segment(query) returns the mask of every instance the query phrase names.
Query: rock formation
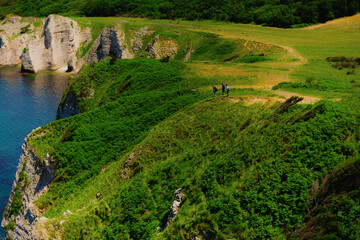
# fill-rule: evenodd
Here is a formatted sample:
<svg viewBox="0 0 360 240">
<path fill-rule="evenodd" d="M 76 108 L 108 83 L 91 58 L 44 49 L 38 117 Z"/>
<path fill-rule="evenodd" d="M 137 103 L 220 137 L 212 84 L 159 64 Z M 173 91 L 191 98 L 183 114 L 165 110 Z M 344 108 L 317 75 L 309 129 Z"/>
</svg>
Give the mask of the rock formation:
<svg viewBox="0 0 360 240">
<path fill-rule="evenodd" d="M 77 72 L 81 67 L 84 61 L 78 61 L 77 52 L 82 45 L 91 40 L 90 28 L 81 30 L 76 21 L 62 16 L 51 15 L 44 20 L 29 18 L 13 17 L 9 18 L 7 23 L 0 26 L 0 66 L 12 66 L 21 64 L 23 72 L 37 72 L 49 70 L 56 70 L 60 69 Z"/>
<path fill-rule="evenodd" d="M 87 63 L 97 62 L 103 60 L 107 57 L 115 57 L 121 59 L 130 59 L 134 58 L 134 54 L 133 54 L 131 46 L 126 42 L 125 37 L 125 32 L 121 28 L 120 24 L 114 27 L 108 28 L 103 29 L 102 33 L 94 43 L 91 49 L 87 59 Z"/>
<path fill-rule="evenodd" d="M 36 37 L 36 36 L 41 34 L 40 30 L 37 31 L 32 23 L 26 20 L 20 21 L 22 19 L 19 17 L 12 17 L 7 20 L 6 24 L 0 24 L 0 66 L 10 66 L 19 65 L 21 62 L 20 57 L 24 50 L 27 43 Z"/>
<path fill-rule="evenodd" d="M 7 230 L 7 238 L 16 240 L 25 239 L 37 239 L 34 231 L 34 227 L 39 220 L 40 213 L 34 205 L 34 200 L 38 199 L 42 194 L 48 191 L 49 184 L 53 181 L 56 170 L 55 164 L 52 160 L 49 154 L 41 161 L 33 152 L 26 139 L 22 147 L 23 152 L 20 158 L 18 168 L 9 201 L 6 207 L 4 215 L 5 216 L 1 224 L 4 228 L 7 224 L 15 223 L 14 230 Z M 21 209 L 17 214 L 13 214 L 11 210 L 14 204 L 14 198 L 17 188 L 21 190 Z"/>
<path fill-rule="evenodd" d="M 183 189 L 181 188 L 179 189 L 177 189 L 174 194 L 174 200 L 172 205 L 170 208 L 170 212 L 168 216 L 168 217 L 165 228 L 166 227 L 168 227 L 171 223 L 178 213 L 184 197 L 185 197 L 185 194 L 179 192 Z"/>
<path fill-rule="evenodd" d="M 47 70 L 54 70 L 63 69 L 70 72 L 74 70 L 77 71 L 82 67 L 78 65 L 78 60 L 76 55 L 77 51 L 82 45 L 85 42 L 89 42 L 91 38 L 89 29 L 81 30 L 76 21 L 61 16 L 51 15 L 45 20 L 43 34 L 41 38 L 30 41 L 27 45 L 21 56 L 21 60 L 22 70 L 26 72 L 37 72 Z"/>
<path fill-rule="evenodd" d="M 176 42 L 171 39 L 161 39 L 160 35 L 157 35 L 148 45 L 147 50 L 149 53 L 149 58 L 161 59 L 167 57 L 174 58 L 177 53 L 177 51 L 178 47 Z"/>
<path fill-rule="evenodd" d="M 0 66 L 11 66 L 21 64 L 22 71 L 34 73 L 42 71 L 46 71 L 61 70 L 69 72 L 78 72 L 83 64 L 101 61 L 108 57 L 113 57 L 121 59 L 131 59 L 136 56 L 140 56 L 158 59 L 162 59 L 166 57 L 174 58 L 178 50 L 178 44 L 172 39 L 164 38 L 159 35 L 152 37 L 155 31 L 145 27 L 138 30 L 130 30 L 125 28 L 123 22 L 117 23 L 113 26 L 104 28 L 102 32 L 92 45 L 88 54 L 83 57 L 80 49 L 91 42 L 91 34 L 89 28 L 81 29 L 77 22 L 69 18 L 55 15 L 51 15 L 44 20 L 32 18 L 10 17 L 5 24 L 0 25 Z M 153 40 L 145 40 L 145 36 L 151 37 Z"/>
<path fill-rule="evenodd" d="M 72 92 L 70 92 L 66 94 L 64 101 L 59 104 L 57 112 L 56 119 L 61 119 L 70 117 L 80 113 L 79 106 L 78 106 L 76 97 L 74 93 Z"/>
</svg>

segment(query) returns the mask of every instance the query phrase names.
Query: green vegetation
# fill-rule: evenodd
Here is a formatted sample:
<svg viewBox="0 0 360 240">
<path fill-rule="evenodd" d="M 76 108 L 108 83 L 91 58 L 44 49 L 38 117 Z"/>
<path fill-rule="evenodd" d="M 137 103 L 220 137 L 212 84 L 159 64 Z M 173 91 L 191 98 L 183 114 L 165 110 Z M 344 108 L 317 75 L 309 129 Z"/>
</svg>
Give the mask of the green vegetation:
<svg viewBox="0 0 360 240">
<path fill-rule="evenodd" d="M 188 20 L 207 19 L 246 23 L 253 23 L 278 27 L 303 26 L 304 23 L 311 23 L 324 22 L 332 19 L 355 14 L 360 10 L 360 4 L 355 0 L 343 1 L 339 0 L 327 1 L 323 0 L 303 1 L 298 0 L 290 1 L 286 1 L 264 0 L 260 1 L 240 0 L 206 1 L 192 0 L 158 0 L 154 1 L 148 0 L 139 1 L 119 0 L 92 0 L 82 1 L 78 0 L 74 1 L 63 0 L 49 1 L 35 1 L 3 0 L 0 4 L 0 17 L 4 18 L 9 13 L 16 14 L 23 16 L 33 16 L 44 17 L 50 14 L 59 14 L 67 16 L 111 16 L 122 15 L 141 16 L 151 18 L 161 18 L 174 19 L 183 18 Z"/>
<path fill-rule="evenodd" d="M 21 210 L 22 206 L 22 191 L 31 183 L 26 172 L 26 169 L 27 159 L 26 159 L 23 164 L 22 170 L 20 171 L 16 186 L 14 192 L 14 194 L 11 199 L 11 207 L 10 205 L 8 210 L 7 208 L 3 216 L 7 219 L 11 218 L 9 217 L 14 217 L 9 223 L 9 229 L 13 230 L 12 228 L 17 215 Z"/>
<path fill-rule="evenodd" d="M 6 231 L 12 230 L 10 231 L 15 231 L 16 227 L 15 229 L 15 222 L 13 221 L 11 221 L 4 227 Z"/>
<path fill-rule="evenodd" d="M 337 165 L 358 155 L 359 142 L 352 142 L 359 134 L 359 123 L 352 114 L 354 110 L 345 103 L 321 102 L 313 106 L 296 104 L 299 99 L 293 98 L 282 104 L 278 103 L 247 105 L 242 102 L 234 102 L 230 99 L 206 100 L 201 92 L 191 91 L 181 75 L 182 68 L 175 69 L 179 62 L 162 63 L 156 60 L 141 60 L 118 60 L 112 66 L 109 60 L 85 67 L 79 76 L 73 80 L 67 92 L 76 92 L 80 107 L 85 113 L 53 123 L 33 133 L 30 142 L 39 156 L 51 149 L 51 154 L 58 164 L 56 178 L 50 191 L 38 200 L 38 206 L 48 210 L 45 216 L 61 220 L 66 210 L 76 213 L 67 217 L 62 237 L 66 239 L 77 239 L 89 236 L 105 239 L 138 239 L 161 238 L 190 239 L 205 231 L 208 237 L 221 239 L 236 238 L 254 239 L 265 238 L 284 238 L 301 225 L 306 214 L 307 199 L 311 186 L 316 179 L 320 180 Z M 181 187 L 186 196 L 186 200 L 174 222 L 159 235 L 156 235 L 164 226 L 172 201 L 174 191 Z M 137 159 L 130 166 L 128 175 L 124 176 L 124 165 L 130 153 Z M 96 198 L 97 192 L 101 192 L 100 198 Z M 96 90 L 91 97 L 91 89 Z"/>
<path fill-rule="evenodd" d="M 49 153 L 57 165 L 57 172 L 49 191 L 36 200 L 36 205 L 50 221 L 44 228 L 50 236 L 61 235 L 62 239 L 192 239 L 196 236 L 202 239 L 295 239 L 303 237 L 311 230 L 313 239 L 357 239 L 359 235 L 359 175 L 360 123 L 359 86 L 357 74 L 345 74 L 332 66 L 326 58 L 330 56 L 344 56 L 342 62 L 357 62 L 355 56 L 360 56 L 360 46 L 356 45 L 359 36 L 357 15 L 349 21 L 334 22 L 308 29 L 280 29 L 205 21 L 195 22 L 122 18 L 126 23 L 122 25 L 128 33 L 150 23 L 155 35 L 175 41 L 180 46 L 174 59 L 164 58 L 160 60 L 138 58 L 140 53 L 132 60 L 117 60 L 111 57 L 104 61 L 84 66 L 78 75 L 71 80 L 65 94 L 73 94 L 76 98 L 81 114 L 53 122 L 33 132 L 27 140 L 37 156 L 42 159 Z M 101 27 L 114 23 L 121 18 L 75 18 L 83 26 L 92 26 L 93 40 L 101 31 Z M 178 214 L 169 226 L 165 227 L 175 191 L 180 188 L 185 195 Z M 211 85 L 220 85 L 221 81 L 231 86 L 230 97 L 221 97 L 221 87 L 216 98 L 212 98 Z M 316 97 L 316 104 L 300 104 L 311 99 Z M 192 54 L 189 62 L 183 63 L 188 51 Z M 284 99 L 289 93 L 298 95 Z"/>
<path fill-rule="evenodd" d="M 22 27 L 20 33 L 23 34 L 29 32 L 29 30 L 30 24 L 29 24 L 24 27 Z"/>
<path fill-rule="evenodd" d="M 301 237 L 306 234 L 310 237 L 316 236 L 318 231 L 325 231 L 326 235 L 322 237 L 317 237 L 317 239 L 359 239 L 359 223 L 358 225 L 359 207 L 360 202 L 359 199 L 359 161 L 358 159 L 353 161 L 349 161 L 336 167 L 325 180 L 321 188 L 320 194 L 311 200 L 311 212 L 304 218 L 307 222 L 304 227 L 297 232 L 296 237 Z"/>
</svg>

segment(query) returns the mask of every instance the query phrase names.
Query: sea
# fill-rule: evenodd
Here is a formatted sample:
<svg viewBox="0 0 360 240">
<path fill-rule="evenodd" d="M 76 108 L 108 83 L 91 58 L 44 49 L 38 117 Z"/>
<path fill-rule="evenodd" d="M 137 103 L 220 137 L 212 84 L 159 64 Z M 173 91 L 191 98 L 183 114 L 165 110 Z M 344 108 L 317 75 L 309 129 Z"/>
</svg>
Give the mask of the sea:
<svg viewBox="0 0 360 240">
<path fill-rule="evenodd" d="M 57 108 L 69 80 L 69 75 L 65 73 L 42 73 L 35 75 L 19 73 L 21 68 L 13 67 L 11 68 L 4 68 L 0 69 L 0 217 L 1 221 L 12 187 L 14 181 L 23 142 L 25 137 L 34 129 L 55 120 Z M 0 240 L 5 237 L 4 229 L 0 227 Z"/>
</svg>

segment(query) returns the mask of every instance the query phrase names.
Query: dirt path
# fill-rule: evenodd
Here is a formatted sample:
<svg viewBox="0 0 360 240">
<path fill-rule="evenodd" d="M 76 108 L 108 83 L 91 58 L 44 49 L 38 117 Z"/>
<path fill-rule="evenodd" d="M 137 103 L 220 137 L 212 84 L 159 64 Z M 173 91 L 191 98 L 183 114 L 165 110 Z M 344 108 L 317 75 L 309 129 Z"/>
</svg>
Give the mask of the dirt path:
<svg viewBox="0 0 360 240">
<path fill-rule="evenodd" d="M 304 98 L 300 103 L 301 104 L 312 104 L 316 102 L 321 100 L 321 98 L 314 97 L 303 95 L 297 93 L 286 91 L 280 90 L 276 90 L 271 92 L 284 97 L 287 99 L 293 96 L 296 96 Z"/>
<path fill-rule="evenodd" d="M 231 86 L 234 88 L 251 88 L 255 89 L 268 91 L 275 94 L 280 96 L 280 98 L 276 97 L 272 98 L 254 97 L 250 98 L 250 102 L 257 102 L 278 101 L 283 101 L 283 98 L 289 98 L 292 96 L 297 96 L 305 98 L 299 104 L 312 104 L 322 99 L 321 98 L 303 95 L 296 93 L 283 90 L 278 90 L 272 91 L 271 88 L 280 82 L 290 81 L 289 82 L 294 81 L 288 76 L 293 72 L 295 67 L 305 64 L 308 62 L 306 58 L 301 55 L 294 49 L 288 46 L 278 45 L 280 47 L 286 50 L 291 55 L 296 59 L 300 61 L 288 62 L 283 64 L 286 65 L 291 69 L 286 75 L 277 76 L 278 79 L 274 79 L 274 76 L 272 76 L 272 81 L 267 84 L 262 83 L 257 85 L 241 85 Z M 236 37 L 224 34 L 220 35 L 225 38 L 236 39 L 241 39 L 241 37 Z"/>
<path fill-rule="evenodd" d="M 279 46 L 285 49 L 292 55 L 296 58 L 299 59 L 299 62 L 294 62 L 294 65 L 301 65 L 306 63 L 307 61 L 307 59 L 306 59 L 298 53 L 297 54 L 296 50 L 290 47 L 286 46 Z"/>
</svg>

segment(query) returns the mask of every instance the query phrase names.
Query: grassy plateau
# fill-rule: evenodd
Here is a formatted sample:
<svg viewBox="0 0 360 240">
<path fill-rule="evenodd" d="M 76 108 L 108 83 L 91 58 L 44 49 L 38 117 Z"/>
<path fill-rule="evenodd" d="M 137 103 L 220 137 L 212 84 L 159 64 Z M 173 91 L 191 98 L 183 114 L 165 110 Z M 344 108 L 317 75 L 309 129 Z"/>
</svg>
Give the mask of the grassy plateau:
<svg viewBox="0 0 360 240">
<path fill-rule="evenodd" d="M 40 236 L 50 239 L 191 239 L 197 237 L 201 239 L 360 239 L 360 178 L 359 161 L 360 139 L 360 72 L 357 60 L 360 56 L 360 14 L 322 24 L 298 29 L 282 29 L 241 24 L 207 21 L 154 20 L 121 17 L 73 18 L 83 27 L 91 27 L 94 41 L 105 27 L 120 21 L 128 31 L 147 26 L 163 38 L 173 39 L 179 46 L 176 58 L 165 61 L 137 57 L 131 60 L 111 59 L 84 66 L 78 75 L 71 80 L 65 94 L 73 93 L 76 97 L 81 114 L 53 122 L 33 132 L 28 140 L 37 155 L 42 159 L 48 152 L 57 164 L 57 173 L 49 191 L 34 202 L 47 220 L 38 223 L 37 230 Z M 175 191 L 181 188 L 184 197 L 176 217 L 166 226 Z M 221 82 L 230 85 L 230 97 L 221 97 Z M 217 98 L 213 98 L 212 85 L 218 86 Z M 183 61 L 189 50 L 192 56 L 188 62 Z"/>
</svg>

